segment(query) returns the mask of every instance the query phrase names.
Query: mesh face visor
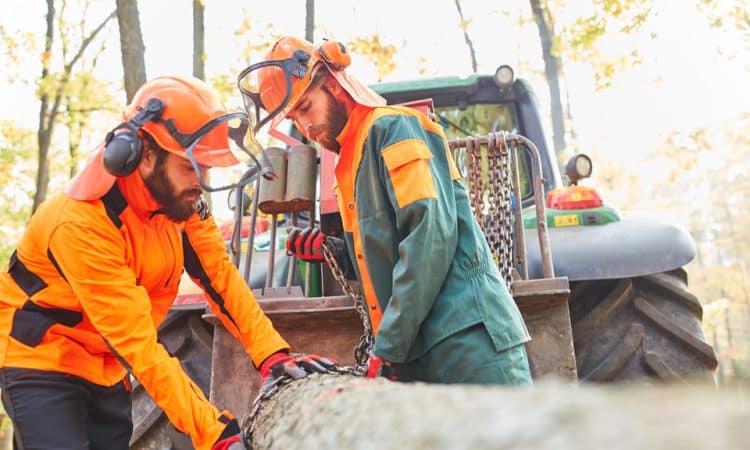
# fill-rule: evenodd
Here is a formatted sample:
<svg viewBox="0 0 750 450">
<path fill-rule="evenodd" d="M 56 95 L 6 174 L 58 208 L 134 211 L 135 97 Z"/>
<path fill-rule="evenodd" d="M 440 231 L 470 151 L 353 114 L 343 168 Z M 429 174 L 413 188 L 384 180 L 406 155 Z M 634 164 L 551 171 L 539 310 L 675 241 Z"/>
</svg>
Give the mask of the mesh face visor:
<svg viewBox="0 0 750 450">
<path fill-rule="evenodd" d="M 280 113 L 286 114 L 289 105 L 296 100 L 304 89 L 306 83 L 299 81 L 305 79 L 309 83 L 309 62 L 311 58 L 310 54 L 298 48 L 290 58 L 282 60 L 265 61 L 249 66 L 238 75 L 238 87 L 242 96 L 244 105 L 255 133 Z"/>
<path fill-rule="evenodd" d="M 198 176 L 198 180 L 201 187 L 205 192 L 214 192 L 242 187 L 254 179 L 260 170 L 261 166 L 258 160 L 246 146 L 253 146 L 252 134 L 248 133 L 249 127 L 249 121 L 246 114 L 238 112 L 229 114 L 213 119 L 190 136 L 189 144 L 185 152 Z M 234 166 L 231 171 L 221 168 Z M 211 169 L 209 174 L 206 168 Z M 239 174 L 236 167 L 240 168 Z"/>
</svg>

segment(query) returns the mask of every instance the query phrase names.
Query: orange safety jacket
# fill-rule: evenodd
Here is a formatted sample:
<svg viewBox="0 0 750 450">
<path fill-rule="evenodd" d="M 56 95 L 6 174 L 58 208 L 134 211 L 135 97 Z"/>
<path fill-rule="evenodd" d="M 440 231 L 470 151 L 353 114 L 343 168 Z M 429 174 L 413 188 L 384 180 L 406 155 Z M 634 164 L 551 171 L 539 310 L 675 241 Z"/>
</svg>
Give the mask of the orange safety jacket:
<svg viewBox="0 0 750 450">
<path fill-rule="evenodd" d="M 82 201 L 60 194 L 42 204 L 32 218 L 16 250 L 0 274 L 0 367 L 28 368 L 68 373 L 104 386 L 111 386 L 121 381 L 129 369 L 177 428 L 190 435 L 196 449 L 210 449 L 233 416 L 212 406 L 199 388 L 184 372 L 179 363 L 157 340 L 157 328 L 165 317 L 176 295 L 183 267 L 202 288 L 212 309 L 229 332 L 239 339 L 257 367 L 267 356 L 290 347 L 272 326 L 226 253 L 224 242 L 210 214 L 195 214 L 184 223 L 176 223 L 156 211 L 160 207 L 148 191 L 138 171 L 129 176 L 119 179 L 101 200 Z"/>
</svg>

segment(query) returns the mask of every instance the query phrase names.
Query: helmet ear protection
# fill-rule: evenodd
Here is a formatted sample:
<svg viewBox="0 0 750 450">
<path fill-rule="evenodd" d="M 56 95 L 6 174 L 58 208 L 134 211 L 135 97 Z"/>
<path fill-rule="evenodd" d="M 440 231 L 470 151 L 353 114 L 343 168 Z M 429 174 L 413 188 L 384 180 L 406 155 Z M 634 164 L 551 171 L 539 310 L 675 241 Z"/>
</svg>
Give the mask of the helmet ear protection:
<svg viewBox="0 0 750 450">
<path fill-rule="evenodd" d="M 157 98 L 151 98 L 144 107 L 139 107 L 139 112 L 130 120 L 119 125 L 108 133 L 105 139 L 105 147 L 103 157 L 103 167 L 112 175 L 118 177 L 126 176 L 132 173 L 141 161 L 143 149 L 143 144 L 138 132 L 148 121 L 160 121 L 164 106 L 163 102 Z"/>
<path fill-rule="evenodd" d="M 344 45 L 336 41 L 326 40 L 319 46 L 319 52 L 324 62 L 334 70 L 339 71 L 344 69 L 351 64 L 351 56 Z"/>
</svg>

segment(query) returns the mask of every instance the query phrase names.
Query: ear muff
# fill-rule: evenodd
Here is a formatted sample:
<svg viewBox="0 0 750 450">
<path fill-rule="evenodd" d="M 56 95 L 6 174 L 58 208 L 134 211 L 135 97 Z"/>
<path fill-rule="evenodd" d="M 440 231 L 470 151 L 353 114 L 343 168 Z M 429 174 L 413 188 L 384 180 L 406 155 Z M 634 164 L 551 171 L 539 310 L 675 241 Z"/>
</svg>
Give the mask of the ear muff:
<svg viewBox="0 0 750 450">
<path fill-rule="evenodd" d="M 346 48 L 342 43 L 336 41 L 326 40 L 319 48 L 319 52 L 323 60 L 334 70 L 340 71 L 351 65 L 351 57 Z"/>
<path fill-rule="evenodd" d="M 164 105 L 162 101 L 156 98 L 150 98 L 145 107 L 140 107 L 140 111 L 130 120 L 119 125 L 108 133 L 105 139 L 105 147 L 103 157 L 104 168 L 112 175 L 118 177 L 126 176 L 132 173 L 141 161 L 143 149 L 143 144 L 138 132 L 147 122 L 154 120 L 158 121 L 164 109 Z"/>
</svg>

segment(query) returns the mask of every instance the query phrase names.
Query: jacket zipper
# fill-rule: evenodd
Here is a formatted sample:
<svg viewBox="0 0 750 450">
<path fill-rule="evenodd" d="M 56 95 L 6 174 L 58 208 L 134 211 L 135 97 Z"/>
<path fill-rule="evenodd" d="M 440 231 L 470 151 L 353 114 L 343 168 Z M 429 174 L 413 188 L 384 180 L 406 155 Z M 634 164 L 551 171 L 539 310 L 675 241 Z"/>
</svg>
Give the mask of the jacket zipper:
<svg viewBox="0 0 750 450">
<path fill-rule="evenodd" d="M 169 247 L 171 251 L 172 258 L 172 262 L 171 269 L 169 273 L 169 275 L 164 285 L 165 289 L 168 286 L 175 271 L 176 254 L 174 246 L 172 242 L 171 237 L 169 232 L 166 233 L 167 237 L 167 241 L 169 242 Z"/>
</svg>

